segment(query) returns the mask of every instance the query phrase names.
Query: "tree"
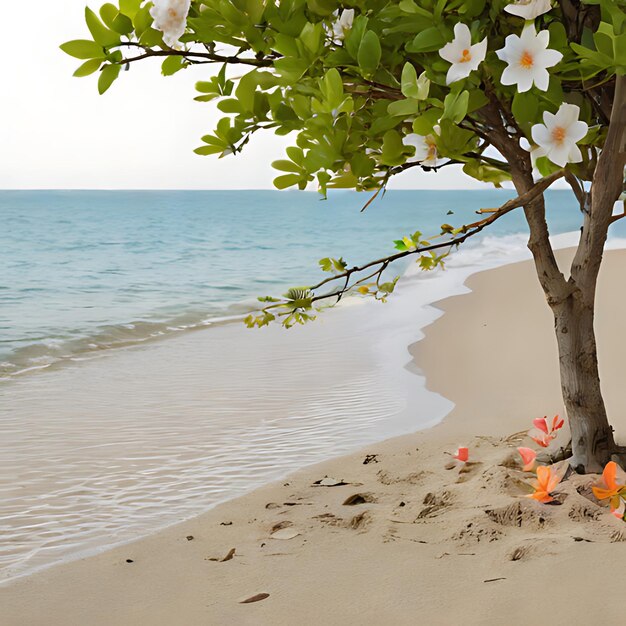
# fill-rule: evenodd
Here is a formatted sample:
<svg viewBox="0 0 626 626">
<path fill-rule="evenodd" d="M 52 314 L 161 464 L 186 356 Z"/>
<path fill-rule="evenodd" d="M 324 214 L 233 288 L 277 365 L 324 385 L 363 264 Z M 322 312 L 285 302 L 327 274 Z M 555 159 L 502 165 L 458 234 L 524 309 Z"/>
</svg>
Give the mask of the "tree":
<svg viewBox="0 0 626 626">
<path fill-rule="evenodd" d="M 84 61 L 74 75 L 81 76 L 99 72 L 98 89 L 104 94 L 125 67 L 150 57 L 163 57 L 162 73 L 169 76 L 193 64 L 217 64 L 220 70 L 208 80 L 197 83 L 198 102 L 216 101 L 224 116 L 195 152 L 222 157 L 240 152 L 257 130 L 295 135 L 295 145 L 287 149 L 287 158 L 272 163 L 281 173 L 274 181 L 276 188 L 305 187 L 314 181 L 322 194 L 339 187 L 381 192 L 391 177 L 415 166 L 431 172 L 456 164 L 470 177 L 497 185 L 511 180 L 519 196 L 497 209 L 485 210 L 476 222 L 455 227 L 444 223 L 441 233 L 426 241 L 419 232 L 396 241 L 397 253 L 358 267 L 349 267 L 343 259 L 323 259 L 320 263 L 330 277 L 312 287 L 290 290 L 283 299 L 266 298 L 262 313 L 248 317 L 249 325 L 264 325 L 278 318 L 287 326 L 312 319 L 324 300 L 336 300 L 352 288 L 381 300 L 394 290 L 395 281 L 381 282 L 384 271 L 397 259 L 416 254 L 423 269 L 439 266 L 448 252 L 514 209 L 522 209 L 529 227 L 529 246 L 546 299 L 554 314 L 560 364 L 562 392 L 572 432 L 572 466 L 581 471 L 598 472 L 613 455 L 624 452 L 615 443 L 601 394 L 593 323 L 597 279 L 609 226 L 626 213 L 614 215 L 614 206 L 623 191 L 626 160 L 626 0 L 263 0 L 121 0 L 101 6 L 99 16 L 87 8 L 85 17 L 92 38 L 63 43 L 62 50 Z M 581 238 L 567 279 L 560 270 L 550 244 L 543 192 L 560 178 L 570 184 L 581 211 Z"/>
</svg>

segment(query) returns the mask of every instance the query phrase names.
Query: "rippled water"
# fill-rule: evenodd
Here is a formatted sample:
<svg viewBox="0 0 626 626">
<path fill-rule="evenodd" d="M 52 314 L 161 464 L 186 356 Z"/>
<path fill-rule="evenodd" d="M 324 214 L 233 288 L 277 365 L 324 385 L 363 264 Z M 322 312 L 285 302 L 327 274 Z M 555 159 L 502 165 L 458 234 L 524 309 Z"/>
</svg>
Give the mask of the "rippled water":
<svg viewBox="0 0 626 626">
<path fill-rule="evenodd" d="M 439 397 L 421 398 L 422 382 L 404 367 L 410 361 L 407 346 L 419 336 L 412 311 L 401 306 L 399 299 L 395 307 L 348 306 L 331 314 L 317 324 L 287 332 L 277 328 L 250 332 L 238 324 L 199 331 L 158 343 L 114 351 L 89 361 L 0 384 L 0 421 L 3 431 L 0 461 L 0 576 L 11 577 L 120 541 L 124 541 L 201 512 L 216 503 L 310 463 L 352 450 L 365 444 L 432 424 L 450 405 Z"/>
</svg>

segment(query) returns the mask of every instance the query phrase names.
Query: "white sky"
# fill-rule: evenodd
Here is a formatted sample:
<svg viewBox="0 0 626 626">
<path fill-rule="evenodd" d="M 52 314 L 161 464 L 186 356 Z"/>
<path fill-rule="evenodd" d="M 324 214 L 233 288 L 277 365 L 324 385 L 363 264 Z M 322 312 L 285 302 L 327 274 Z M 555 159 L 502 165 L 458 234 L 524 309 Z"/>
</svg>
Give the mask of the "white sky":
<svg viewBox="0 0 626 626">
<path fill-rule="evenodd" d="M 0 189 L 39 188 L 234 189 L 271 188 L 275 173 L 270 166 L 270 161 L 283 157 L 284 149 L 292 141 L 269 134 L 258 135 L 240 156 L 221 159 L 197 156 L 191 151 L 200 144 L 200 136 L 212 130 L 220 114 L 212 103 L 194 103 L 194 83 L 218 71 L 211 66 L 190 68 L 171 77 L 161 77 L 159 59 L 134 64 L 103 97 L 97 93 L 97 75 L 79 79 L 71 75 L 81 62 L 62 53 L 57 46 L 68 40 L 88 37 L 88 31 L 83 18 L 85 0 L 31 0 L 28 4 L 28 18 L 25 22 L 24 3 L 6 2 L 2 12 L 4 24 L 25 24 L 24 28 L 8 28 L 3 36 L 3 49 L 12 53 L 5 58 L 0 95 Z M 450 168 L 436 174 L 410 171 L 393 180 L 393 188 L 453 189 L 482 187 L 479 183 Z M 96 12 L 103 2 L 90 2 Z"/>
</svg>

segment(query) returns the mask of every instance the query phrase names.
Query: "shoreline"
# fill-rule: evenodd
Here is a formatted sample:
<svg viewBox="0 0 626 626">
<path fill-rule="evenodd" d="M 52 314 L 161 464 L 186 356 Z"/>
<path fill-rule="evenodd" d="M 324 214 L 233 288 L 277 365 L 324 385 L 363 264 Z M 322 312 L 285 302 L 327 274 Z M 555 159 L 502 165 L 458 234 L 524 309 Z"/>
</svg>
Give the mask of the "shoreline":
<svg viewBox="0 0 626 626">
<path fill-rule="evenodd" d="M 509 458 L 524 437 L 513 433 L 528 428 L 531 418 L 560 409 L 560 396 L 554 386 L 550 317 L 527 262 L 476 274 L 468 282 L 471 293 L 438 303 L 446 313 L 428 327 L 425 339 L 411 348 L 429 375 L 429 386 L 453 399 L 457 406 L 436 427 L 372 444 L 357 453 L 309 466 L 274 484 L 266 485 L 191 520 L 126 545 L 0 586 L 9 624 L 158 624 L 185 623 L 289 624 L 294 606 L 301 610 L 300 623 L 346 623 L 357 614 L 371 624 L 392 619 L 394 624 L 413 624 L 416 611 L 430 624 L 449 624 L 458 619 L 477 624 L 517 624 L 545 617 L 543 603 L 526 604 L 524 599 L 545 595 L 548 576 L 554 589 L 548 605 L 563 625 L 572 619 L 593 619 L 610 624 L 621 623 L 617 603 L 590 601 L 619 593 L 619 563 L 626 555 L 624 525 L 581 495 L 575 487 L 583 488 L 585 476 L 565 487 L 563 507 L 544 507 L 520 497 L 520 473 Z M 626 299 L 607 287 L 626 258 L 626 252 L 610 252 L 602 271 L 599 292 L 599 344 L 607 405 L 613 417 L 620 413 L 619 355 L 624 353 L 624 337 L 613 333 L 626 309 Z M 445 452 L 465 442 L 476 459 L 466 472 L 444 469 Z M 454 359 L 442 358 L 440 347 L 456 326 Z M 325 474 L 348 483 L 337 487 L 312 486 Z M 239 600 L 257 593 L 270 593 L 269 599 L 248 605 L 239 605 Z M 275 527 L 299 532 L 291 539 L 270 538 Z M 501 297 L 492 293 L 516 280 L 516 290 Z M 438 600 L 443 585 L 456 602 L 451 606 Z M 626 433 L 626 420 L 614 420 L 618 438 Z M 344 503 L 358 492 L 364 501 L 350 506 Z M 235 557 L 223 562 L 209 560 L 225 556 L 235 546 Z M 589 575 L 582 580 L 578 573 L 584 565 Z"/>
</svg>

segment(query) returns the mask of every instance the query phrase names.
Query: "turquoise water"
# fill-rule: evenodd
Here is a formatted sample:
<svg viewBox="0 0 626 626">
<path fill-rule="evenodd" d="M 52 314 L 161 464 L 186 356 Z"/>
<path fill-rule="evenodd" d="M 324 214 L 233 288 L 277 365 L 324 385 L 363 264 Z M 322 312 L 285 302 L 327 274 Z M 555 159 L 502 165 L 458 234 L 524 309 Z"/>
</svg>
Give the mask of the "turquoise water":
<svg viewBox="0 0 626 626">
<path fill-rule="evenodd" d="M 485 191 L 391 191 L 363 212 L 359 211 L 369 196 L 350 192 L 336 192 L 325 202 L 315 193 L 260 191 L 177 191 L 173 192 L 119 191 L 0 191 L 0 376 L 47 365 L 67 356 L 139 341 L 210 323 L 217 318 L 239 314 L 254 306 L 255 296 L 281 293 L 286 287 L 314 282 L 322 276 L 316 262 L 322 257 L 343 255 L 352 265 L 393 252 L 393 240 L 417 229 L 426 234 L 436 234 L 444 221 L 456 225 L 476 220 L 475 209 L 498 206 L 512 195 L 510 191 L 490 190 Z M 565 190 L 548 193 L 550 224 L 554 234 L 578 229 L 581 216 L 571 194 Z M 522 214 L 516 211 L 497 223 L 489 232 L 499 236 L 526 232 Z"/>
</svg>

